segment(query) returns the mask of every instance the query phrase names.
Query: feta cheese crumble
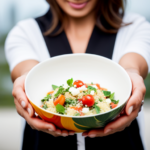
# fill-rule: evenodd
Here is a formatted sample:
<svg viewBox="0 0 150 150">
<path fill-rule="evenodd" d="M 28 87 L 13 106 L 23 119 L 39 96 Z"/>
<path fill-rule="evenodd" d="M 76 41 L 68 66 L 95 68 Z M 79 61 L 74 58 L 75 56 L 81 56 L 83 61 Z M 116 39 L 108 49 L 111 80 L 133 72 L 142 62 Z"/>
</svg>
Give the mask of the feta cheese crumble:
<svg viewBox="0 0 150 150">
<path fill-rule="evenodd" d="M 106 100 L 106 101 L 109 105 L 111 102 L 111 100 L 109 98 L 107 99 Z"/>
<path fill-rule="evenodd" d="M 80 93 L 79 89 L 75 88 L 76 87 L 72 87 L 69 89 L 69 93 L 70 91 L 72 95 L 75 96 L 79 94 Z"/>
<path fill-rule="evenodd" d="M 89 93 L 92 95 L 94 95 L 94 91 L 93 90 Z"/>
<path fill-rule="evenodd" d="M 83 108 L 82 111 L 84 113 L 88 113 L 89 112 L 89 108 Z"/>
</svg>

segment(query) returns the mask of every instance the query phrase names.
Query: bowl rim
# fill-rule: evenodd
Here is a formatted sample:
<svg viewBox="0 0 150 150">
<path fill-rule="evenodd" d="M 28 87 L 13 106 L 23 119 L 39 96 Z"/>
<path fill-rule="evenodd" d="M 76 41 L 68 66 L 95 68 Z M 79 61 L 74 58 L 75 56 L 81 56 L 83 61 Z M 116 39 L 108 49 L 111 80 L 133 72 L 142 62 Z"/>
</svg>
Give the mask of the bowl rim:
<svg viewBox="0 0 150 150">
<path fill-rule="evenodd" d="M 51 58 L 51 57 L 41 62 L 32 68 L 28 73 L 25 79 L 24 85 L 25 91 L 25 93 L 29 101 L 30 101 L 39 108 L 39 109 L 48 113 L 51 114 L 62 117 L 73 118 L 84 118 L 95 117 L 97 116 L 106 114 L 111 112 L 119 108 L 120 107 L 124 106 L 127 102 L 131 94 L 132 90 L 132 84 L 131 80 L 129 76 L 123 67 L 114 61 L 108 58 L 94 54 L 80 53 L 77 53 L 73 54 L 65 54 L 57 56 L 55 56 Z M 104 60 L 112 63 L 122 70 L 126 75 L 127 79 L 128 78 L 130 86 L 130 91 L 128 95 L 127 96 L 126 101 L 123 102 L 122 105 L 118 106 L 117 107 L 106 112 L 92 115 L 84 116 L 71 116 L 63 115 L 51 112 L 44 109 L 39 106 L 38 106 L 30 100 L 27 90 L 27 81 L 31 73 L 38 67 L 44 64 L 45 63 L 49 62 L 49 61 L 53 60 L 57 59 L 56 60 L 63 57 L 73 57 L 76 56 L 90 56 L 100 58 Z"/>
</svg>

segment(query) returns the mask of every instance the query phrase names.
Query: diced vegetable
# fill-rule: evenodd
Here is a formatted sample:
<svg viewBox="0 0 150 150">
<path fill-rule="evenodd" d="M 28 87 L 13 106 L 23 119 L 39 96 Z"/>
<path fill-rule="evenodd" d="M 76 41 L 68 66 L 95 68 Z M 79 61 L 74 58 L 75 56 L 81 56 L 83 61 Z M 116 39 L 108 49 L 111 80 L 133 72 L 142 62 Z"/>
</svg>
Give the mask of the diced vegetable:
<svg viewBox="0 0 150 150">
<path fill-rule="evenodd" d="M 112 101 L 111 104 L 110 104 L 112 109 L 116 108 L 118 105 L 119 104 L 114 104 Z"/>
<path fill-rule="evenodd" d="M 65 96 L 64 95 L 60 95 L 54 102 L 55 107 L 58 103 L 59 104 L 63 106 L 65 102 Z"/>
<path fill-rule="evenodd" d="M 81 107 L 70 107 L 70 108 L 80 112 L 80 110 L 81 112 L 83 108 Z"/>
<path fill-rule="evenodd" d="M 59 113 L 64 114 L 65 113 L 65 109 L 62 105 L 58 104 L 56 106 L 56 111 Z"/>
<path fill-rule="evenodd" d="M 51 91 L 46 94 L 48 95 L 55 93 L 53 92 L 55 91 Z"/>
<path fill-rule="evenodd" d="M 98 84 L 96 84 L 97 88 L 100 89 L 101 89 L 100 85 Z"/>
</svg>

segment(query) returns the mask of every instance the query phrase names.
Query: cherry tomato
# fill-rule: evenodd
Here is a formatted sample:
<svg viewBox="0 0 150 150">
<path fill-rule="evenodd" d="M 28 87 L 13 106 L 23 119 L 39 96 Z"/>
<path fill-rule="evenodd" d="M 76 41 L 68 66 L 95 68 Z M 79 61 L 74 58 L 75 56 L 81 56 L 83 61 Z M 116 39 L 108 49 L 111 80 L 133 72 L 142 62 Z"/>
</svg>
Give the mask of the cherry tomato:
<svg viewBox="0 0 150 150">
<path fill-rule="evenodd" d="M 87 95 L 82 97 L 82 101 L 83 105 L 87 105 L 89 107 L 93 106 L 95 102 L 94 97 L 91 95 Z"/>
<path fill-rule="evenodd" d="M 76 80 L 73 84 L 74 86 L 75 84 L 77 88 L 82 87 L 84 85 L 86 85 L 80 80 Z"/>
</svg>

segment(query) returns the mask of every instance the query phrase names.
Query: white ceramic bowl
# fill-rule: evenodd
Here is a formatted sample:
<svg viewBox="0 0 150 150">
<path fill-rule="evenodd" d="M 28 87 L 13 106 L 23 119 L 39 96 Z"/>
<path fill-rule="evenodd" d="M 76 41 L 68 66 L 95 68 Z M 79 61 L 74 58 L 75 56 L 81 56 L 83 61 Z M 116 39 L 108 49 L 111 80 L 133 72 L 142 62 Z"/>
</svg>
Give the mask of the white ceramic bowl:
<svg viewBox="0 0 150 150">
<path fill-rule="evenodd" d="M 25 81 L 25 91 L 28 98 L 31 104 L 42 119 L 53 123 L 60 128 L 64 129 L 73 130 L 77 132 L 82 132 L 89 129 L 94 128 L 102 127 L 106 125 L 110 121 L 116 117 L 122 110 L 124 108 L 127 101 L 130 96 L 132 87 L 131 81 L 128 75 L 124 69 L 119 65 L 111 60 L 97 55 L 89 54 L 66 54 L 68 55 L 63 55 L 51 58 L 45 61 L 40 63 L 33 68 L 28 74 Z M 40 107 L 42 98 L 45 97 L 46 93 L 52 90 L 52 84 L 57 85 L 61 85 L 65 83 L 69 78 L 73 78 L 75 80 L 81 80 L 85 83 L 93 82 L 94 83 L 99 83 L 101 87 L 107 88 L 110 92 L 115 92 L 115 99 L 119 101 L 119 105 L 114 109 L 108 112 L 95 115 L 91 116 L 69 116 L 57 114 L 50 112 L 45 110 Z"/>
</svg>

